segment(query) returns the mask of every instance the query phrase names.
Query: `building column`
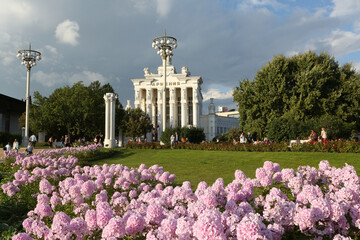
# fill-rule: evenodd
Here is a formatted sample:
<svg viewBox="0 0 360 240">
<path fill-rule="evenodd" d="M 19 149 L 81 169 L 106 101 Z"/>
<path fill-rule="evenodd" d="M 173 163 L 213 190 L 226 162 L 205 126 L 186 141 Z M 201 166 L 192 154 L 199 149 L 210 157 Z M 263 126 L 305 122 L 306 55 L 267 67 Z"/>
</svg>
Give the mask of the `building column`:
<svg viewBox="0 0 360 240">
<path fill-rule="evenodd" d="M 157 124 L 156 119 L 156 98 L 157 96 L 153 93 L 155 92 L 152 92 L 151 97 L 151 101 L 152 111 L 151 120 L 153 125 L 153 129 L 154 128 L 156 129 Z M 155 90 L 151 90 L 153 91 Z"/>
<path fill-rule="evenodd" d="M 163 92 L 162 89 L 158 89 L 158 99 L 157 103 L 158 102 L 157 106 L 158 110 L 158 114 L 157 119 L 158 119 L 157 124 L 159 127 L 158 129 L 157 127 L 158 135 L 158 136 L 160 140 L 162 129 L 163 124 L 162 121 L 162 111 L 163 107 L 162 109 L 163 103 L 162 103 L 163 101 L 162 96 Z"/>
<path fill-rule="evenodd" d="M 188 124 L 187 120 L 188 110 L 187 92 L 187 88 L 186 87 L 182 87 L 184 88 L 181 88 L 181 127 L 186 127 Z"/>
<path fill-rule="evenodd" d="M 134 104 L 134 108 L 140 108 L 140 92 L 138 88 L 135 88 L 135 97 Z"/>
<path fill-rule="evenodd" d="M 105 108 L 105 132 L 104 147 L 107 148 L 113 148 L 116 146 L 115 141 L 115 103 L 117 98 L 118 98 L 116 94 L 112 93 L 107 93 L 103 96 L 106 104 Z"/>
<path fill-rule="evenodd" d="M 142 111 L 146 113 L 146 91 L 147 90 L 143 91 L 145 89 L 140 89 L 140 107 Z M 145 95 L 144 93 L 145 91 Z"/>
<path fill-rule="evenodd" d="M 146 103 L 145 101 L 146 107 L 146 113 L 151 119 L 152 115 L 152 98 L 151 89 L 147 89 L 146 92 Z"/>
<path fill-rule="evenodd" d="M 174 114 L 175 106 L 175 88 L 171 88 L 170 90 L 169 88 L 169 93 L 170 97 L 169 102 L 169 119 L 170 125 L 171 127 L 175 127 L 175 118 Z"/>
<path fill-rule="evenodd" d="M 199 107 L 198 94 L 198 90 L 197 88 L 193 88 L 193 126 L 195 127 L 199 127 Z"/>
</svg>

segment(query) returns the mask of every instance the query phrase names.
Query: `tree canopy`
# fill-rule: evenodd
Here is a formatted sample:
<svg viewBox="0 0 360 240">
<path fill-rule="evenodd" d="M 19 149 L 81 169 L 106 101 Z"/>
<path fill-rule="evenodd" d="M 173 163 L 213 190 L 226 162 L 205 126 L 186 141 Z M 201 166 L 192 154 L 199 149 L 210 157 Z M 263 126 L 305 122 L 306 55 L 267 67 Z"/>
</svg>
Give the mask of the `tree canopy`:
<svg viewBox="0 0 360 240">
<path fill-rule="evenodd" d="M 286 57 L 282 55 L 275 57 L 258 71 L 252 81 L 246 79 L 240 82 L 240 86 L 235 89 L 233 93 L 233 99 L 238 105 L 240 117 L 239 122 L 240 128 L 243 130 L 256 132 L 260 137 L 264 137 L 268 132 L 270 123 L 284 119 L 289 119 L 301 123 L 316 119 L 326 119 L 325 115 L 337 119 L 345 124 L 351 125 L 352 130 L 360 130 L 360 123 L 358 120 L 360 116 L 360 76 L 355 71 L 350 64 L 339 65 L 334 58 L 325 53 L 317 54 L 314 52 L 311 51 L 290 57 Z"/>
<path fill-rule="evenodd" d="M 34 132 L 44 131 L 48 134 L 58 138 L 66 134 L 78 137 L 85 136 L 92 139 L 97 134 L 104 133 L 105 113 L 105 102 L 103 98 L 105 93 L 114 93 L 114 90 L 110 84 L 101 85 L 99 81 L 94 81 L 89 86 L 85 86 L 82 82 L 75 83 L 74 85 L 56 89 L 49 97 L 44 97 L 38 91 L 34 92 L 34 98 L 30 113 L 30 129 Z M 119 126 L 125 112 L 117 99 L 115 108 L 116 110 L 116 125 Z"/>
<path fill-rule="evenodd" d="M 120 128 L 125 135 L 125 136 L 129 136 L 135 138 L 135 137 L 146 136 L 146 133 L 151 131 L 153 127 L 149 116 L 139 108 L 134 108 L 136 109 L 129 109 L 125 111 L 125 114 L 121 124 Z"/>
</svg>

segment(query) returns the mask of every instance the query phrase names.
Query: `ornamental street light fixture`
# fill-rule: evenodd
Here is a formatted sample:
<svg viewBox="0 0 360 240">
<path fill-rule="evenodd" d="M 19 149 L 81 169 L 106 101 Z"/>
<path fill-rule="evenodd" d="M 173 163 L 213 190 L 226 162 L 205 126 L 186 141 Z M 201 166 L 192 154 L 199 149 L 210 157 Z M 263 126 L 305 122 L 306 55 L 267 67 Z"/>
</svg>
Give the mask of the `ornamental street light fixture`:
<svg viewBox="0 0 360 240">
<path fill-rule="evenodd" d="M 152 47 L 157 50 L 157 54 L 158 54 L 162 57 L 164 73 L 163 74 L 163 87 L 162 100 L 163 104 L 162 109 L 162 131 L 165 131 L 166 127 L 166 78 L 167 76 L 166 71 L 166 67 L 169 63 L 173 55 L 172 51 L 177 47 L 177 41 L 174 37 L 166 36 L 166 32 L 165 30 L 164 36 L 157 37 L 153 39 Z"/>
<path fill-rule="evenodd" d="M 31 68 L 35 66 L 36 65 L 36 61 L 40 61 L 41 59 L 41 53 L 37 51 L 31 50 L 31 44 L 29 44 L 29 49 L 27 50 L 19 50 L 17 56 L 22 62 L 21 63 L 21 64 L 26 66 L 27 70 L 27 78 L 26 99 L 26 110 L 25 131 L 25 135 L 22 141 L 22 146 L 27 146 L 29 138 L 29 102 L 30 98 L 29 94 L 30 84 L 30 74 Z"/>
</svg>

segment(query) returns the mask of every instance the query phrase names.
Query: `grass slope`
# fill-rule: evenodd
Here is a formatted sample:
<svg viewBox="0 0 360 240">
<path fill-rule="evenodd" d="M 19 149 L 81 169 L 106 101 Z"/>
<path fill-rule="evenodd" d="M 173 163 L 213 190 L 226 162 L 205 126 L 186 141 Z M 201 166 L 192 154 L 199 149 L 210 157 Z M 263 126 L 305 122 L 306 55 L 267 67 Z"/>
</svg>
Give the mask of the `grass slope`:
<svg viewBox="0 0 360 240">
<path fill-rule="evenodd" d="M 175 184 L 180 184 L 184 181 L 190 181 L 194 189 L 200 181 L 205 181 L 210 185 L 218 178 L 223 178 L 226 184 L 230 182 L 234 179 L 234 173 L 236 169 L 240 169 L 249 177 L 254 177 L 256 169 L 262 166 L 265 161 L 270 161 L 279 163 L 281 168 L 292 168 L 296 170 L 298 166 L 308 165 L 318 168 L 318 163 L 322 160 L 328 160 L 332 166 L 340 167 L 347 163 L 354 166 L 358 173 L 360 169 L 360 154 L 344 153 L 291 152 L 241 152 L 219 151 L 178 150 L 153 150 L 131 149 L 119 149 L 117 153 L 112 157 L 107 159 L 91 162 L 92 166 L 96 164 L 101 165 L 105 163 L 109 164 L 122 164 L 129 167 L 139 167 L 143 162 L 148 167 L 157 164 L 163 167 L 165 171 L 176 174 Z"/>
</svg>

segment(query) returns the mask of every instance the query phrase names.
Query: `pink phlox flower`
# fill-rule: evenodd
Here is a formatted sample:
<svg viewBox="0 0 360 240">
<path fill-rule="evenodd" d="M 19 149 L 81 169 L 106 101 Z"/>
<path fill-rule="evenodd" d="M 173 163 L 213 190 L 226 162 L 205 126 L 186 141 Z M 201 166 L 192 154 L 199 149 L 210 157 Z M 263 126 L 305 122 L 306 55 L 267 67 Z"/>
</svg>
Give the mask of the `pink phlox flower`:
<svg viewBox="0 0 360 240">
<path fill-rule="evenodd" d="M 301 177 L 303 180 L 303 184 L 313 184 L 316 182 L 318 174 L 318 172 L 316 168 L 308 166 L 299 166 L 297 170 L 296 175 Z"/>
<path fill-rule="evenodd" d="M 203 203 L 199 201 L 195 202 L 192 202 L 188 203 L 188 208 L 187 210 L 189 214 L 189 216 L 196 219 L 204 210 L 205 212 L 206 207 L 207 206 Z"/>
<path fill-rule="evenodd" d="M 165 216 L 164 215 L 164 209 L 161 205 L 157 204 L 153 203 L 155 204 L 150 204 L 147 209 L 146 216 L 146 222 L 152 224 L 160 224 L 162 220 Z"/>
<path fill-rule="evenodd" d="M 89 230 L 87 224 L 87 223 L 82 217 L 78 217 L 71 220 L 70 225 L 71 233 L 75 234 L 79 239 L 85 235 L 89 234 Z"/>
<path fill-rule="evenodd" d="M 288 187 L 290 188 L 293 195 L 294 196 L 295 196 L 301 192 L 301 187 L 303 186 L 303 182 L 301 177 L 300 176 L 296 176 L 296 177 L 291 178 L 288 183 Z"/>
<path fill-rule="evenodd" d="M 52 190 L 52 186 L 48 180 L 44 178 L 40 181 L 39 185 L 39 189 L 41 193 L 50 194 L 51 194 Z"/>
<path fill-rule="evenodd" d="M 194 221 L 192 218 L 186 217 L 181 217 L 177 219 L 177 222 L 175 234 L 178 236 L 179 240 L 181 239 L 184 240 L 188 240 L 193 239 L 193 234 L 192 236 Z"/>
<path fill-rule="evenodd" d="M 34 211 L 34 212 L 40 216 L 40 219 L 43 219 L 45 217 L 49 217 L 53 216 L 53 213 L 51 208 L 50 205 L 46 204 L 38 203 L 35 208 Z"/>
<path fill-rule="evenodd" d="M 267 175 L 271 175 L 276 172 L 279 172 L 280 171 L 280 167 L 279 164 L 271 162 L 272 161 L 265 161 L 263 165 L 263 167 L 265 170 L 267 174 Z"/>
<path fill-rule="evenodd" d="M 109 222 L 104 228 L 102 234 L 102 238 L 105 239 L 117 238 L 121 238 L 125 236 L 125 226 L 124 221 L 122 218 L 118 217 L 113 217 L 115 218 L 111 218 Z"/>
<path fill-rule="evenodd" d="M 200 201 L 205 204 L 205 205 L 208 209 L 212 209 L 216 207 L 218 204 L 216 200 L 217 198 L 214 191 L 211 190 L 211 188 L 205 189 L 203 195 L 199 196 L 199 201 Z"/>
<path fill-rule="evenodd" d="M 93 230 L 97 229 L 98 225 L 97 227 L 97 212 L 95 210 L 91 209 L 89 209 L 88 211 L 87 209 L 85 216 L 85 220 L 89 229 L 89 230 Z"/>
<path fill-rule="evenodd" d="M 177 226 L 177 220 L 173 218 L 166 218 L 161 221 L 161 224 L 159 228 L 159 231 L 166 235 L 169 239 L 176 239 L 176 235 L 175 233 Z"/>
<path fill-rule="evenodd" d="M 97 214 L 96 213 L 97 225 L 101 228 L 103 228 L 107 225 L 109 221 L 113 216 L 113 212 L 108 202 L 97 202 L 96 206 L 96 210 Z"/>
<path fill-rule="evenodd" d="M 35 240 L 27 234 L 25 233 L 20 233 L 12 237 L 12 240 Z"/>
<path fill-rule="evenodd" d="M 134 211 L 127 211 L 124 216 L 125 228 L 125 230 L 127 235 L 135 236 L 136 233 L 140 233 L 145 227 L 145 221 L 144 217 L 140 214 Z"/>
<path fill-rule="evenodd" d="M 195 192 L 195 195 L 198 197 L 203 194 L 204 194 L 205 189 L 209 188 L 208 187 L 207 183 L 203 181 L 202 181 L 200 182 L 199 182 L 198 186 Z"/>
<path fill-rule="evenodd" d="M 107 202 L 108 198 L 107 192 L 106 190 L 102 190 L 99 194 L 96 195 L 96 200 L 94 201 L 99 202 Z"/>
<path fill-rule="evenodd" d="M 259 239 L 267 239 L 266 236 L 271 236 L 270 232 L 262 221 L 264 219 L 257 213 L 250 213 L 246 215 L 245 215 L 239 223 L 236 230 L 238 240 Z"/>
<path fill-rule="evenodd" d="M 92 196 L 96 189 L 96 186 L 94 182 L 95 181 L 89 180 L 85 182 L 81 185 L 81 193 L 84 197 L 86 199 L 90 198 Z"/>
<path fill-rule="evenodd" d="M 311 202 L 315 199 L 319 198 L 323 198 L 323 194 L 319 186 L 306 184 L 303 187 L 299 194 L 296 197 L 296 202 L 305 205 Z"/>
<path fill-rule="evenodd" d="M 236 170 L 235 173 L 235 180 L 242 184 L 244 183 L 244 182 L 247 178 L 243 171 L 239 170 Z"/>
<path fill-rule="evenodd" d="M 193 227 L 193 232 L 194 236 L 198 239 L 209 240 L 225 240 L 226 238 L 224 231 L 223 225 L 221 223 L 221 213 L 217 210 L 211 209 L 207 209 L 209 210 L 205 210 L 202 214 L 200 214 L 197 220 L 194 224 Z"/>
<path fill-rule="evenodd" d="M 65 237 L 66 236 L 70 233 L 70 226 L 71 218 L 63 212 L 56 212 L 52 222 L 51 230 L 54 235 L 59 237 L 60 239 Z"/>
<path fill-rule="evenodd" d="M 281 170 L 282 178 L 282 182 L 287 182 L 295 176 L 294 170 L 289 168 L 285 168 Z"/>
</svg>

